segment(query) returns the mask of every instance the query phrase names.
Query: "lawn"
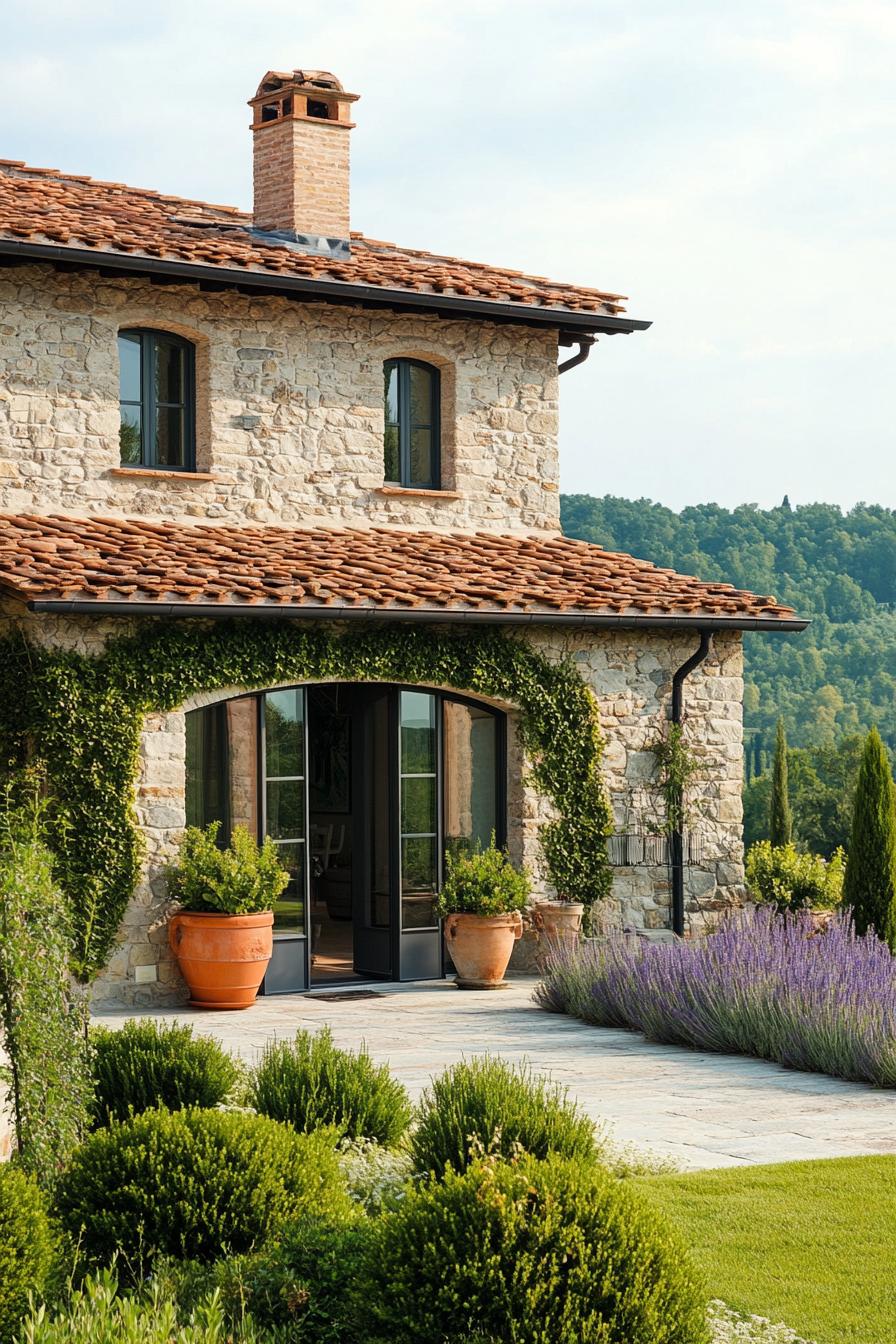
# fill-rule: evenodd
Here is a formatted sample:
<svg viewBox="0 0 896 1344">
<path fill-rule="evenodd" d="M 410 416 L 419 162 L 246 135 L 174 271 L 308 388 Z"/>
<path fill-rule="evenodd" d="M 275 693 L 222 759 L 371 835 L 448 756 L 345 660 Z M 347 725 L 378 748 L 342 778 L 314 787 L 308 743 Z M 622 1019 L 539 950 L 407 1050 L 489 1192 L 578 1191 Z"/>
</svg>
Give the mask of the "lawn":
<svg viewBox="0 0 896 1344">
<path fill-rule="evenodd" d="M 800 1335 L 821 1344 L 896 1344 L 896 1280 L 892 1271 L 896 1244 L 896 1157 L 882 1156 L 791 1163 L 638 1178 L 638 1185 L 681 1226 L 713 1294 L 737 1309 L 783 1321 Z"/>
</svg>

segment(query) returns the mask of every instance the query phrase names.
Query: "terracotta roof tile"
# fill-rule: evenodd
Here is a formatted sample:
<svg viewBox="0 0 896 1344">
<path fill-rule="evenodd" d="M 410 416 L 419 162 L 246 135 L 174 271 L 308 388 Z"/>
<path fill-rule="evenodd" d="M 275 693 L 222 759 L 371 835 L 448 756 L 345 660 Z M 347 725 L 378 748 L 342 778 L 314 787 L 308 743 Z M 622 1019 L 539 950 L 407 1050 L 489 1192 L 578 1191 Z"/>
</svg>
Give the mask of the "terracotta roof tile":
<svg viewBox="0 0 896 1344">
<path fill-rule="evenodd" d="M 0 589 L 26 601 L 86 600 L 191 605 L 215 604 L 304 608 L 404 610 L 493 613 L 564 614 L 571 616 L 707 616 L 774 623 L 794 619 L 793 610 L 773 600 L 717 583 L 708 584 L 626 555 L 557 535 L 533 536 L 428 532 L 378 528 L 352 530 L 221 527 L 100 518 L 0 515 Z"/>
<path fill-rule="evenodd" d="M 527 275 L 521 272 L 405 248 L 352 233 L 350 258 L 329 257 L 262 242 L 251 230 L 252 216 L 233 207 L 219 206 L 26 165 L 16 161 L 0 160 L 0 237 L 95 250 L 101 254 L 129 254 L 240 270 L 281 274 L 285 277 L 328 280 L 422 293 L 456 294 L 525 306 L 610 315 L 622 312 L 622 296 Z"/>
</svg>

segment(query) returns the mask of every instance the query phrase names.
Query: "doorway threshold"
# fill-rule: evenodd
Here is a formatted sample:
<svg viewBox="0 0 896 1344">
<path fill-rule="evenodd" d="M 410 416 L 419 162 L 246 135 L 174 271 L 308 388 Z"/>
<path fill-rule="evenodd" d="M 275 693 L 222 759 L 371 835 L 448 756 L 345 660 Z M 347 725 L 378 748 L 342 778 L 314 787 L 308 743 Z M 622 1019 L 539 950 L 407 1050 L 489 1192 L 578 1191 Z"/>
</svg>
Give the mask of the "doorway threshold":
<svg viewBox="0 0 896 1344">
<path fill-rule="evenodd" d="M 361 1000 L 387 996 L 381 991 L 369 989 L 348 989 L 331 991 L 315 990 L 308 991 L 302 996 L 314 1000 L 334 1003 Z"/>
</svg>

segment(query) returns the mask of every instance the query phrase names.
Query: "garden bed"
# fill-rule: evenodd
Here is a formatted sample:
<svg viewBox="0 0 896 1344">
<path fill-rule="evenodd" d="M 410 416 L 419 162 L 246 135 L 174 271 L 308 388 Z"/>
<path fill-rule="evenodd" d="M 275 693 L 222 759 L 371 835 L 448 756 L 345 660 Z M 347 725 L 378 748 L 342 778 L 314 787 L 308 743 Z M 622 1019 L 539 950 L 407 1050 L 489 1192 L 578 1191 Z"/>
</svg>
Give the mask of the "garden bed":
<svg viewBox="0 0 896 1344">
<path fill-rule="evenodd" d="M 714 935 L 696 941 L 653 944 L 635 937 L 619 936 L 571 950 L 552 951 L 535 1000 L 548 1011 L 568 1013 L 592 1024 L 640 1029 L 650 1040 L 700 1049 L 757 1056 L 790 1067 L 884 1087 L 896 1087 L 896 962 L 888 946 L 871 933 L 859 938 L 847 916 L 835 915 L 821 931 L 808 913 L 781 915 L 762 907 L 730 917 Z"/>
</svg>

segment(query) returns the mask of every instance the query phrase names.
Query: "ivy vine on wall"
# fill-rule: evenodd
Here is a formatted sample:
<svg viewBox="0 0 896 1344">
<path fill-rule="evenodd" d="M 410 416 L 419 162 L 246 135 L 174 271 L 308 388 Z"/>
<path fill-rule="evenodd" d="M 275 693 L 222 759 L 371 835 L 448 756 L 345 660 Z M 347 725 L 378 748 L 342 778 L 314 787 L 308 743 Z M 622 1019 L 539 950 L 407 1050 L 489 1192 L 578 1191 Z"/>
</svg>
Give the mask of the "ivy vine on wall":
<svg viewBox="0 0 896 1344">
<path fill-rule="evenodd" d="M 259 689 L 278 683 L 317 680 L 379 681 L 443 686 L 509 702 L 519 707 L 519 736 L 531 762 L 531 784 L 554 803 L 558 816 L 540 829 L 548 877 L 560 894 L 590 904 L 609 893 L 611 877 L 605 849 L 613 821 L 599 766 L 603 744 L 596 701 L 571 662 L 553 663 L 522 642 L 488 626 L 459 633 L 422 626 L 360 627 L 341 632 L 286 622 L 235 621 L 207 624 L 195 622 L 149 623 L 136 634 L 111 641 L 100 657 L 36 648 L 19 635 L 0 641 L 0 758 L 15 767 L 30 757 L 42 760 L 50 786 L 49 836 L 57 858 L 57 876 L 72 903 L 79 974 L 89 980 L 105 966 L 139 873 L 143 842 L 133 812 L 140 734 L 146 713 L 176 709 L 193 694 L 231 687 Z"/>
</svg>

